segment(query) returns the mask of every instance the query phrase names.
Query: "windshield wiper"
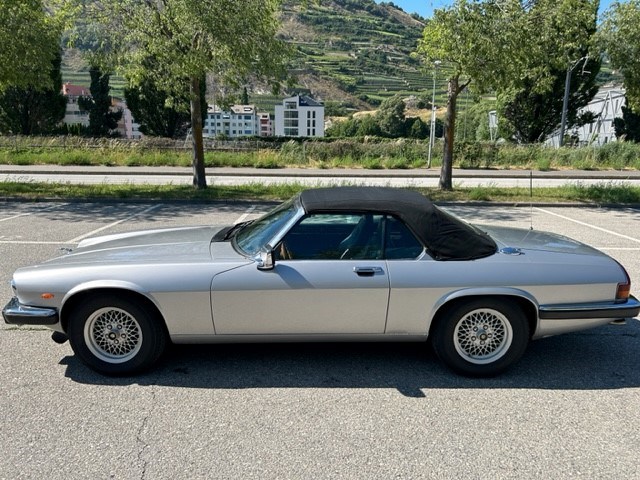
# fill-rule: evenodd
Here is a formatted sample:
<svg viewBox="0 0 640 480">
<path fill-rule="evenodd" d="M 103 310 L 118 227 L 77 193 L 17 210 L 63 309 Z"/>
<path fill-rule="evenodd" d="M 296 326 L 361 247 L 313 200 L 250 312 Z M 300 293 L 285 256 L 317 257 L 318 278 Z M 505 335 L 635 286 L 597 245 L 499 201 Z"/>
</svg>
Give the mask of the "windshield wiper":
<svg viewBox="0 0 640 480">
<path fill-rule="evenodd" d="M 240 222 L 231 226 L 227 232 L 225 234 L 223 239 L 226 240 L 230 239 L 232 237 L 236 234 L 243 228 L 248 225 L 254 222 L 254 220 L 250 220 L 248 221 Z"/>
</svg>

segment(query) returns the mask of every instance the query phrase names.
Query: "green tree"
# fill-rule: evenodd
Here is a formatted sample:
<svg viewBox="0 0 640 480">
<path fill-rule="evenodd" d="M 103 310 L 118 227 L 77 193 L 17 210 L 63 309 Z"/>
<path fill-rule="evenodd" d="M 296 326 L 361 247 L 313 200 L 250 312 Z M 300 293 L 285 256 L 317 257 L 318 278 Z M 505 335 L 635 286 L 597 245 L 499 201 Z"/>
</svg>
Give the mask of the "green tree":
<svg viewBox="0 0 640 480">
<path fill-rule="evenodd" d="M 457 101 L 459 96 L 473 80 L 477 91 L 481 93 L 500 83 L 507 70 L 507 59 L 512 53 L 513 38 L 509 37 L 515 33 L 514 22 L 521 10 L 520 3 L 508 0 L 479 2 L 463 0 L 456 0 L 453 6 L 435 11 L 432 19 L 425 27 L 416 52 L 430 73 L 436 61 L 445 64 L 448 86 L 445 122 L 443 162 L 439 182 L 439 189 L 451 190 Z"/>
<path fill-rule="evenodd" d="M 381 132 L 380 127 L 374 115 L 363 115 L 357 118 L 357 129 L 355 135 L 359 137 L 372 136 L 380 136 Z"/>
<path fill-rule="evenodd" d="M 414 118 L 416 119 L 411 119 L 411 125 L 408 130 L 409 134 L 409 137 L 417 139 L 422 139 L 429 138 L 429 127 L 418 117 Z"/>
<path fill-rule="evenodd" d="M 622 106 L 622 118 L 614 118 L 614 124 L 615 134 L 618 139 L 622 139 L 640 144 L 640 114 L 634 113 L 632 109 L 626 106 Z"/>
<path fill-rule="evenodd" d="M 103 0 L 87 3 L 82 15 L 102 25 L 100 32 L 109 38 L 105 43 L 111 51 L 110 59 L 122 69 L 125 76 L 135 82 L 144 70 L 142 63 L 149 56 L 155 58 L 161 70 L 155 73 L 156 86 L 171 93 L 175 84 L 187 77 L 190 96 L 191 125 L 193 137 L 193 157 L 194 187 L 206 188 L 202 132 L 201 83 L 204 76 L 210 71 L 226 85 L 238 87 L 243 80 L 250 77 L 266 77 L 275 85 L 286 77 L 285 60 L 289 47 L 278 37 L 280 0 L 165 0 L 161 2 L 132 0 Z M 66 0 L 67 10 L 83 0 Z"/>
<path fill-rule="evenodd" d="M 640 112 L 640 0 L 628 0 L 624 2 L 614 2 L 611 7 L 606 13 L 600 28 L 599 36 L 600 44 L 609 57 L 612 66 L 622 74 L 629 107 L 635 112 Z"/>
<path fill-rule="evenodd" d="M 144 135 L 172 138 L 185 137 L 190 123 L 190 115 L 188 109 L 188 100 L 187 98 L 186 110 L 172 102 L 166 92 L 158 89 L 148 78 L 138 85 L 124 88 L 124 95 L 127 106 L 130 110 L 135 121 L 139 125 L 139 129 Z"/>
<path fill-rule="evenodd" d="M 552 87 L 543 92 L 537 91 L 535 81 L 530 78 L 525 78 L 520 88 L 501 93 L 500 98 L 502 116 L 509 122 L 514 132 L 515 141 L 526 143 L 540 142 L 559 128 L 561 123 L 563 104 L 563 95 L 566 77 L 566 69 L 554 69 L 551 73 L 553 80 Z M 579 115 L 577 111 L 589 104 L 599 89 L 595 78 L 600 70 L 600 58 L 585 58 L 584 62 L 573 71 L 570 80 L 569 97 L 567 113 L 567 129 L 575 124 L 579 126 L 592 120 L 590 115 Z"/>
<path fill-rule="evenodd" d="M 127 106 L 131 111 L 133 117 L 140 126 L 140 131 L 146 135 L 173 138 L 185 137 L 190 126 L 190 99 L 187 78 L 177 83 L 171 93 L 158 87 L 154 74 L 158 69 L 153 58 L 149 58 L 142 64 L 149 65 L 154 65 L 155 68 L 141 72 L 137 82 L 125 88 L 124 93 Z M 207 108 L 205 93 L 206 85 L 203 78 L 200 92 L 203 121 L 206 116 Z"/>
<path fill-rule="evenodd" d="M 249 103 L 249 97 L 247 88 L 246 85 L 243 89 L 241 97 L 241 104 L 244 105 L 248 105 Z"/>
<path fill-rule="evenodd" d="M 49 87 L 37 88 L 33 86 L 19 87 L 12 86 L 0 94 L 0 132 L 26 135 L 51 133 L 59 128 L 65 114 L 66 104 L 66 98 L 61 92 L 62 87 L 61 64 L 61 53 L 59 50 L 49 69 Z"/>
<path fill-rule="evenodd" d="M 78 103 L 81 108 L 89 113 L 89 125 L 88 130 L 91 135 L 99 137 L 111 135 L 117 127 L 118 122 L 122 116 L 122 111 L 117 111 L 112 109 L 112 98 L 109 94 L 110 88 L 109 83 L 111 74 L 102 72 L 99 67 L 93 66 L 90 69 L 91 84 L 90 87 L 91 97 L 83 97 L 79 98 Z"/>
<path fill-rule="evenodd" d="M 51 65 L 59 51 L 60 30 L 55 18 L 46 11 L 42 0 L 0 0 L 0 68 L 0 92 L 10 87 L 25 88 L 29 87 L 37 89 L 46 88 L 52 88 L 52 81 L 50 75 Z"/>
<path fill-rule="evenodd" d="M 395 96 L 383 101 L 376 115 L 376 120 L 382 135 L 391 138 L 397 138 L 405 136 L 405 112 L 406 106 L 404 100 L 399 96 Z"/>
<path fill-rule="evenodd" d="M 598 0 L 534 0 L 524 15 L 524 30 L 529 38 L 529 45 L 537 55 L 524 56 L 522 76 L 510 82 L 507 88 L 500 88 L 500 100 L 502 117 L 507 119 L 513 128 L 516 140 L 527 143 L 541 141 L 561 126 L 566 79 L 569 79 L 567 114 L 567 127 L 583 124 L 591 119 L 589 115 L 579 117 L 578 110 L 587 105 L 597 92 L 596 78 L 601 66 L 600 56 L 592 53 L 597 19 Z"/>
<path fill-rule="evenodd" d="M 598 0 L 493 0 L 477 1 L 457 0 L 451 8 L 435 11 L 433 19 L 426 25 L 416 53 L 431 70 L 435 61 L 442 61 L 448 68 L 448 89 L 443 163 L 439 185 L 441 189 L 452 189 L 453 144 L 455 135 L 457 97 L 473 82 L 475 92 L 481 94 L 490 91 L 501 93 L 519 91 L 525 87 L 529 95 L 551 91 L 554 86 L 554 71 L 572 72 L 592 46 L 592 38 Z"/>
</svg>

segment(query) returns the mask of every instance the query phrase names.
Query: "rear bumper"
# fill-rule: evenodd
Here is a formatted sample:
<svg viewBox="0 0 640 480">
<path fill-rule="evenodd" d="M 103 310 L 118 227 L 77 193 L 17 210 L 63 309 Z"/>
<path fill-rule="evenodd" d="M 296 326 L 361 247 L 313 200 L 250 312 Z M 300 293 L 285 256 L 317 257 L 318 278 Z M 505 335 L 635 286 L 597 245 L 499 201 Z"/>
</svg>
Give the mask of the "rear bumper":
<svg viewBox="0 0 640 480">
<path fill-rule="evenodd" d="M 600 303 L 557 305 L 548 305 L 539 307 L 539 318 L 542 320 L 559 320 L 582 319 L 615 319 L 635 317 L 640 313 L 640 302 L 635 297 L 631 296 L 625 303 Z"/>
<path fill-rule="evenodd" d="M 614 320 L 635 317 L 640 313 L 640 302 L 631 296 L 627 302 L 616 304 L 612 303 L 602 304 L 562 305 L 541 306 L 539 310 L 539 325 L 533 338 L 538 338 L 583 330 L 607 324 Z"/>
<path fill-rule="evenodd" d="M 54 325 L 58 323 L 59 319 L 59 315 L 57 309 L 53 308 L 37 307 L 22 305 L 16 297 L 13 297 L 2 311 L 5 323 L 17 325 Z"/>
</svg>

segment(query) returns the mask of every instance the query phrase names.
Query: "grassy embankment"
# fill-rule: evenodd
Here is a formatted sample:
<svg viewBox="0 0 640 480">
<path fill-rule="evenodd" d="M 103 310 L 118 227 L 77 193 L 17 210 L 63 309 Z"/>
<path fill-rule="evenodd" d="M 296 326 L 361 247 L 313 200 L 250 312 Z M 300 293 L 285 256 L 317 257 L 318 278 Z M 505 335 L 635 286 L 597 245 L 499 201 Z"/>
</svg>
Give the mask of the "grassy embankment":
<svg viewBox="0 0 640 480">
<path fill-rule="evenodd" d="M 277 148 L 241 149 L 206 152 L 206 167 L 228 166 L 233 167 L 276 168 L 290 167 L 307 168 L 341 168 L 396 169 L 424 168 L 428 145 L 424 142 L 358 142 L 341 140 L 330 142 L 288 142 Z M 84 143 L 80 139 L 50 140 L 5 139 L 0 145 L 0 164 L 25 165 L 41 164 L 123 166 L 190 166 L 190 152 L 184 149 L 143 143 L 131 144 L 116 140 Z M 539 146 L 459 144 L 456 154 L 456 168 L 485 168 L 522 169 L 542 171 L 568 169 L 597 170 L 640 170 L 640 144 L 612 143 L 601 147 L 551 149 Z M 0 183 L 0 197 L 43 198 L 118 198 L 208 200 L 250 198 L 255 199 L 283 199 L 306 187 L 298 184 L 274 186 L 255 184 L 234 187 L 213 185 L 204 191 L 196 191 L 190 187 L 171 185 L 102 185 L 85 186 L 63 183 L 52 184 L 13 181 Z M 436 201 L 500 201 L 516 203 L 534 201 L 558 202 L 569 201 L 604 203 L 640 203 L 640 188 L 606 181 L 598 185 L 570 185 L 554 188 L 501 188 L 493 186 L 457 188 L 454 176 L 454 192 L 442 192 L 436 189 L 419 189 Z M 441 162 L 441 148 L 437 145 L 433 158 L 433 167 L 438 168 Z"/>
</svg>

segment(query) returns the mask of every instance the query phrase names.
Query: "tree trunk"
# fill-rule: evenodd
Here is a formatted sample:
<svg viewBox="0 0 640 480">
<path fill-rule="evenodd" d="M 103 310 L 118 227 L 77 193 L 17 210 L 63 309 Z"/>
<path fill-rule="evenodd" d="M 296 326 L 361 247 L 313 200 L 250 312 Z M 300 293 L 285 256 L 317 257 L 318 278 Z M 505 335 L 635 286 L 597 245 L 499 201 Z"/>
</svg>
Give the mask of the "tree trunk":
<svg viewBox="0 0 640 480">
<path fill-rule="evenodd" d="M 454 142 L 457 98 L 460 92 L 458 77 L 451 77 L 448 83 L 448 92 L 447 107 L 444 125 L 444 145 L 443 160 L 439 182 L 439 188 L 442 190 L 452 190 L 453 146 Z"/>
<path fill-rule="evenodd" d="M 203 189 L 207 188 L 204 162 L 203 135 L 201 100 L 200 78 L 195 76 L 190 79 L 191 128 L 193 149 L 192 165 L 194 174 L 193 179 L 193 185 L 198 189 Z"/>
</svg>

